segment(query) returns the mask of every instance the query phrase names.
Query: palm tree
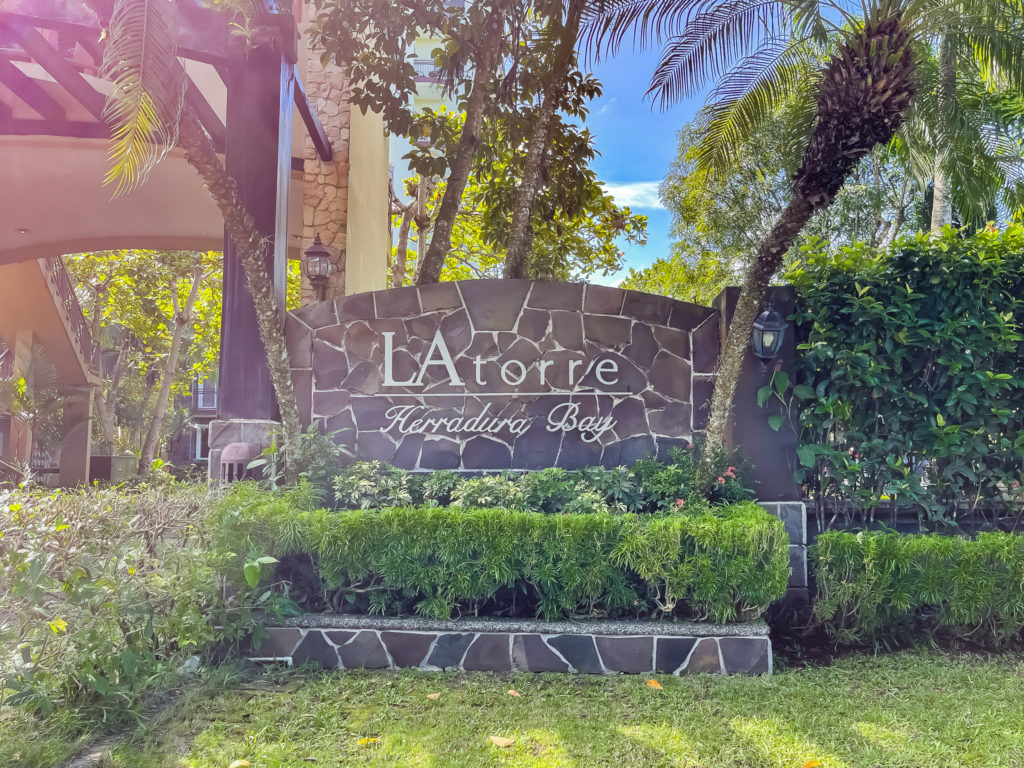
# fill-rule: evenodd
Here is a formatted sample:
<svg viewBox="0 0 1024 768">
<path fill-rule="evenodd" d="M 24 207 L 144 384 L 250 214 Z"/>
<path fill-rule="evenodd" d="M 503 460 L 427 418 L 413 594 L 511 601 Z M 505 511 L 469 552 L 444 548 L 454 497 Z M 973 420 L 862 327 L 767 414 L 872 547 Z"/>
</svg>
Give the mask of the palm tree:
<svg viewBox="0 0 1024 768">
<path fill-rule="evenodd" d="M 643 45 L 678 29 L 665 47 L 648 91 L 665 105 L 695 93 L 710 79 L 719 79 L 707 106 L 700 160 L 709 165 L 728 161 L 731 147 L 770 113 L 785 93 L 801 92 L 807 105 L 798 135 L 803 157 L 792 179 L 792 198 L 759 248 L 744 280 L 720 360 L 706 436 L 708 455 L 723 444 L 737 381 L 753 322 L 759 312 L 766 288 L 798 234 L 814 212 L 828 206 L 858 163 L 877 145 L 890 142 L 904 122 L 921 85 L 919 68 L 931 38 L 955 30 L 973 45 L 979 60 L 1021 82 L 1024 40 L 1019 23 L 1023 6 L 1020 0 L 865 0 L 860 17 L 852 15 L 841 0 L 604 0 L 590 16 L 587 37 L 600 50 L 615 50 L 631 30 Z M 824 65 L 807 67 L 815 59 Z"/>
<path fill-rule="evenodd" d="M 296 398 L 291 378 L 288 354 L 271 276 L 266 264 L 267 244 L 241 200 L 238 184 L 225 171 L 212 140 L 184 98 L 186 79 L 176 56 L 170 0 L 114 0 L 108 31 L 103 70 L 113 83 L 106 107 L 106 116 L 113 129 L 108 180 L 120 195 L 143 183 L 149 172 L 175 143 L 180 145 L 221 212 L 228 234 L 235 243 L 256 309 L 259 328 L 281 416 L 282 448 L 286 480 L 297 480 L 296 453 L 301 430 Z"/>
</svg>

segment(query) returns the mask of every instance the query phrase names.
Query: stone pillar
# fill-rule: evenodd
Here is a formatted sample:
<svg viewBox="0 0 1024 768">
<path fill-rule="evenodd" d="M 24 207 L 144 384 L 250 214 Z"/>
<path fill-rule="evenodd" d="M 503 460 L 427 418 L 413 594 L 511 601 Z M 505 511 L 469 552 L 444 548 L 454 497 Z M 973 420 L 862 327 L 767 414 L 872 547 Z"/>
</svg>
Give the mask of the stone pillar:
<svg viewBox="0 0 1024 768">
<path fill-rule="evenodd" d="M 61 486 L 68 487 L 89 484 L 90 465 L 92 398 L 87 397 L 80 401 L 66 408 L 65 418 L 73 425 L 65 437 L 60 449 L 59 468 L 59 481 Z"/>
<path fill-rule="evenodd" d="M 736 449 L 750 461 L 753 469 L 753 487 L 759 501 L 791 501 L 800 499 L 800 489 L 794 478 L 797 462 L 796 452 L 798 436 L 787 422 L 777 431 L 770 428 L 768 421 L 770 415 L 783 413 L 783 405 L 773 398 L 763 408 L 757 404 L 757 391 L 769 382 L 775 369 L 781 369 L 790 374 L 791 382 L 795 379 L 796 344 L 794 329 L 790 326 L 786 330 L 781 351 L 776 359 L 766 364 L 757 358 L 748 346 L 733 401 L 733 416 L 726 439 L 728 445 Z M 720 325 L 723 346 L 739 292 L 738 288 L 730 287 L 723 290 L 715 300 L 714 306 L 724 320 Z M 783 318 L 793 313 L 796 299 L 795 290 L 790 286 L 770 287 L 768 298 Z"/>
<path fill-rule="evenodd" d="M 305 57 L 308 62 L 305 83 L 310 102 L 320 118 L 333 150 L 333 159 L 326 162 L 319 159 L 309 136 L 305 136 L 304 159 L 303 218 L 302 251 L 309 249 L 318 233 L 322 242 L 335 255 L 335 271 L 328 283 L 326 294 L 328 300 L 345 294 L 347 229 L 349 182 L 350 115 L 349 82 L 342 69 L 334 64 L 320 65 L 320 52 L 311 49 L 308 35 L 303 31 L 300 45 L 306 45 Z M 304 276 L 302 286 L 303 305 L 315 302 L 314 292 Z M 310 3 L 306 5 L 306 19 L 316 14 Z"/>
</svg>

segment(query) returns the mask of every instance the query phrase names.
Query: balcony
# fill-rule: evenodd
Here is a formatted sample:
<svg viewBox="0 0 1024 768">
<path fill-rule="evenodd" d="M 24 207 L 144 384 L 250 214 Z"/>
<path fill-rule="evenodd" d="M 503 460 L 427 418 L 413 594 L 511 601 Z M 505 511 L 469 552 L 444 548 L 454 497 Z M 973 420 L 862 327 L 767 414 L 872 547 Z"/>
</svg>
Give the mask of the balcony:
<svg viewBox="0 0 1024 768">
<path fill-rule="evenodd" d="M 201 384 L 194 387 L 194 409 L 197 411 L 216 411 L 218 400 L 218 389 L 216 385 L 206 384 Z"/>
<path fill-rule="evenodd" d="M 413 64 L 416 74 L 414 79 L 418 82 L 440 82 L 440 73 L 433 59 L 427 58 L 418 58 L 413 60 Z"/>
</svg>

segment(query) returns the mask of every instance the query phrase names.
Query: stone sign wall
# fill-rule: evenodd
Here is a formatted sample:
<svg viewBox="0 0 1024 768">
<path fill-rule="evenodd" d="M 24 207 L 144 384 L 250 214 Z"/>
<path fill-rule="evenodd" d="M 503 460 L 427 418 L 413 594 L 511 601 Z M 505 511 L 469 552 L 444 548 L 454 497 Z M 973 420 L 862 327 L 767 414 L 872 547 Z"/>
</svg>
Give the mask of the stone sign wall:
<svg viewBox="0 0 1024 768">
<path fill-rule="evenodd" d="M 664 456 L 671 446 L 689 446 L 704 423 L 719 349 L 719 314 L 713 309 L 648 294 L 594 285 L 508 280 L 473 280 L 360 294 L 311 305 L 289 314 L 286 329 L 301 415 L 307 424 L 315 422 L 362 458 L 383 460 L 407 469 L 499 470 L 627 464 L 651 453 Z"/>
</svg>

